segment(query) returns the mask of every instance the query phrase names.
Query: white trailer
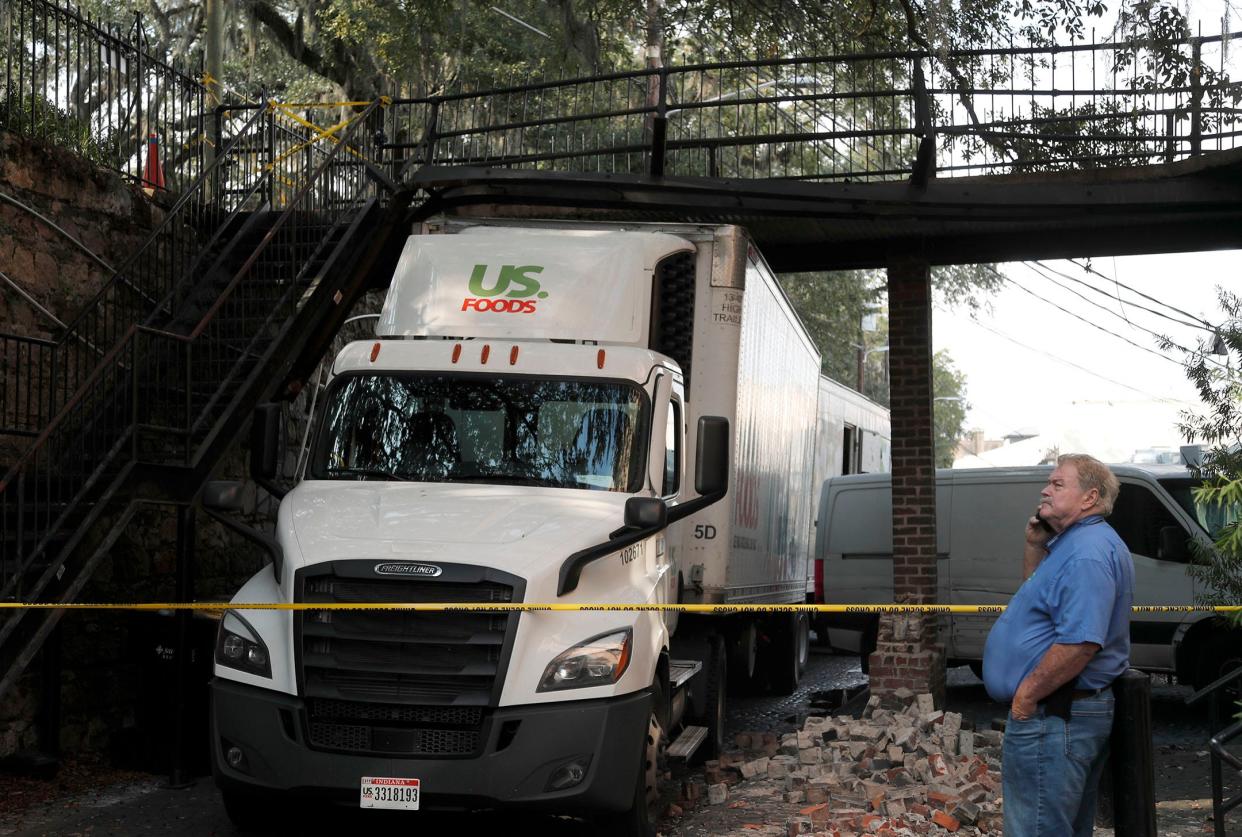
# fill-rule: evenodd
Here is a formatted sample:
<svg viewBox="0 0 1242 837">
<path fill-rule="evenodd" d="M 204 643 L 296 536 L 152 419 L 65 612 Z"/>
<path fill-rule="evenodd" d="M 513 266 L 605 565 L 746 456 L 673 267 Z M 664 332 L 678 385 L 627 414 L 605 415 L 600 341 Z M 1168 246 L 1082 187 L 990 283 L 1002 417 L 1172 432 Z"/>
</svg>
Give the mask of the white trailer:
<svg viewBox="0 0 1242 837">
<path fill-rule="evenodd" d="M 853 389 L 827 376 L 821 376 L 819 386 L 813 486 L 813 498 L 817 512 L 810 540 L 813 549 L 821 524 L 818 518 L 822 494 L 827 480 L 849 474 L 886 473 L 891 472 L 891 422 L 888 408 Z M 824 603 L 824 576 L 822 556 L 814 553 L 809 564 L 811 573 L 807 583 L 807 602 Z M 821 642 L 826 642 L 826 621 L 822 617 L 815 620 L 817 636 Z"/>
<path fill-rule="evenodd" d="M 212 759 L 229 814 L 242 826 L 273 815 L 273 801 L 300 794 L 366 807 L 407 809 L 524 806 L 597 816 L 607 832 L 650 835 L 660 750 L 688 757 L 702 741 L 712 750 L 722 743 L 726 661 L 740 659 L 743 677 L 764 674 L 782 688 L 797 679 L 806 623 L 789 613 L 760 623 L 746 616 L 678 618 L 673 612 L 608 610 L 510 612 L 468 607 L 442 613 L 332 609 L 355 602 L 642 604 L 803 601 L 809 546 L 819 357 L 761 256 L 738 227 L 485 222 L 438 219 L 407 240 L 374 339 L 349 344 L 335 362 L 303 480 L 281 502 L 271 569 L 255 575 L 233 601 L 324 604 L 307 610 L 231 610 L 222 621 L 212 692 Z M 257 412 L 251 464 L 262 480 L 274 463 L 273 409 Z M 754 661 L 765 642 L 779 663 L 762 670 Z M 231 486 L 213 486 L 210 506 L 227 506 Z"/>
</svg>

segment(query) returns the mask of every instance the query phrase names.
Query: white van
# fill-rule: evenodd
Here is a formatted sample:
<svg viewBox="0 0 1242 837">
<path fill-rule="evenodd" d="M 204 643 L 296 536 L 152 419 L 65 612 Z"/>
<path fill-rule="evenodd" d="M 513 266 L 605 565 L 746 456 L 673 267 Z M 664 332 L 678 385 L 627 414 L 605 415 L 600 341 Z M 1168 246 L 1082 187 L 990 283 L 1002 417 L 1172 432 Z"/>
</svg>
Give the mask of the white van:
<svg viewBox="0 0 1242 837">
<path fill-rule="evenodd" d="M 960 605 L 1005 604 L 1020 585 L 1025 522 L 1036 507 L 1052 466 L 943 470 L 937 472 L 938 603 Z M 1209 521 L 1190 495 L 1195 480 L 1183 466 L 1129 464 L 1111 466 L 1121 483 L 1121 492 L 1109 521 L 1129 547 L 1136 567 L 1134 605 L 1190 605 L 1200 592 L 1188 571 L 1192 539 L 1206 546 L 1223 521 Z M 818 513 L 816 556 L 824 581 L 824 602 L 831 604 L 876 604 L 893 602 L 891 493 L 890 474 L 842 476 L 825 482 Z M 1203 686 L 1231 667 L 1242 654 L 1240 637 L 1207 613 L 1135 614 L 1131 622 L 1131 664 L 1146 671 L 1175 673 L 1182 682 Z M 952 615 L 941 626 L 949 664 L 969 663 L 978 671 L 986 638 L 996 616 Z M 863 664 L 875 645 L 877 616 L 836 614 L 827 617 L 828 640 L 834 648 L 861 653 Z"/>
</svg>

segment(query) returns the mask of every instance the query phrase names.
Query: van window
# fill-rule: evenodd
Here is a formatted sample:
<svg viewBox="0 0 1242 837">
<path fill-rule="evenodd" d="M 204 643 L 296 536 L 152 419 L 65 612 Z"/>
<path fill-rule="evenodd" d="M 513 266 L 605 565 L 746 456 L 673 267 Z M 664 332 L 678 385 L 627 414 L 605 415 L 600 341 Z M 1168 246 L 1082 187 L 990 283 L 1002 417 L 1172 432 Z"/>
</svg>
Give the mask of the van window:
<svg viewBox="0 0 1242 837">
<path fill-rule="evenodd" d="M 1181 507 L 1199 523 L 1213 541 L 1218 540 L 1226 526 L 1237 524 L 1242 519 L 1242 504 L 1224 502 L 1209 504 L 1202 503 L 1195 498 L 1194 491 L 1201 483 L 1197 480 L 1181 478 L 1160 480 L 1161 484 Z"/>
<path fill-rule="evenodd" d="M 1189 560 L 1190 551 L 1188 547 L 1177 554 L 1166 556 L 1161 554 L 1161 529 L 1170 526 L 1177 527 L 1179 537 L 1183 543 L 1190 541 L 1189 535 L 1177 519 L 1152 491 L 1142 485 L 1123 483 L 1113 512 L 1108 521 L 1126 544 L 1132 554 L 1184 563 Z"/>
</svg>

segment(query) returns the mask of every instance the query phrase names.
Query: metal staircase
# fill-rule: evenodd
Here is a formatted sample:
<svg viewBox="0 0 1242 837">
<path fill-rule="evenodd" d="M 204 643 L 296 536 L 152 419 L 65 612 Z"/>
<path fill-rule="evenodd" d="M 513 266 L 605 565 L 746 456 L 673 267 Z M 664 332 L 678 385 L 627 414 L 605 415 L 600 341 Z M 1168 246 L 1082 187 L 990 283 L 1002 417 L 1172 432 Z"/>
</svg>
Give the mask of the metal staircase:
<svg viewBox="0 0 1242 837">
<path fill-rule="evenodd" d="M 35 436 L 29 448 L 0 480 L 0 600 L 55 603 L 73 602 L 141 503 L 189 503 L 254 409 L 307 353 L 323 349 L 317 336 L 330 333 L 366 284 L 366 273 L 402 215 L 385 178 L 371 165 L 383 103 L 376 101 L 331 135 L 281 124 L 270 108 L 241 109 L 211 165 L 173 207 L 142 248 L 124 264 L 57 341 L 22 342 L 24 364 L 5 386 L 6 393 L 25 393 L 26 401 L 3 414 L 3 431 Z M 11 688 L 54 627 L 62 609 L 9 610 L 0 627 L 0 697 Z M 19 344 L 20 338 L 0 334 L 0 347 Z"/>
</svg>

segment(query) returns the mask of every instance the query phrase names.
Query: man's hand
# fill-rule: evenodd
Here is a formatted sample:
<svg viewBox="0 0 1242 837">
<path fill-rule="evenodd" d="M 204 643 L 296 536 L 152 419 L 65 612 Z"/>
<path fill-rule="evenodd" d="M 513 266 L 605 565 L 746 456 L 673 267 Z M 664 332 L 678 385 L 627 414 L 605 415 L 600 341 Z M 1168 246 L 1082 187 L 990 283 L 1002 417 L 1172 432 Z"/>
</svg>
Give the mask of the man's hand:
<svg viewBox="0 0 1242 837">
<path fill-rule="evenodd" d="M 1020 688 L 1015 695 L 1011 704 L 1011 715 L 1016 720 L 1026 720 L 1033 716 L 1037 708 L 1037 702 L 1033 697 L 1030 692 Z"/>
<path fill-rule="evenodd" d="M 1023 559 L 1023 580 L 1031 576 L 1047 554 L 1047 543 L 1052 537 L 1052 530 L 1041 521 L 1036 515 L 1032 515 L 1027 522 L 1025 530 L 1025 539 Z"/>
<path fill-rule="evenodd" d="M 1039 701 L 1044 700 L 1058 688 L 1079 675 L 1101 647 L 1094 643 L 1087 642 L 1073 645 L 1053 644 L 1045 654 L 1032 672 L 1020 683 L 1011 703 L 1011 714 L 1017 720 L 1025 720 L 1034 715 Z"/>
<path fill-rule="evenodd" d="M 1046 551 L 1047 545 L 1053 534 L 1052 529 L 1038 517 L 1038 507 L 1037 512 L 1028 519 L 1025 531 L 1025 537 L 1027 548 L 1031 547 Z"/>
</svg>

